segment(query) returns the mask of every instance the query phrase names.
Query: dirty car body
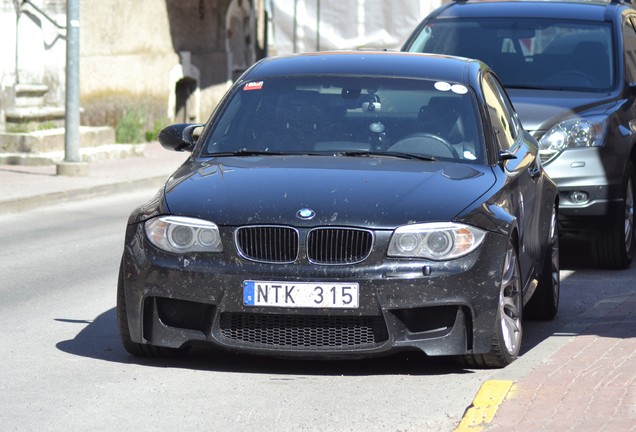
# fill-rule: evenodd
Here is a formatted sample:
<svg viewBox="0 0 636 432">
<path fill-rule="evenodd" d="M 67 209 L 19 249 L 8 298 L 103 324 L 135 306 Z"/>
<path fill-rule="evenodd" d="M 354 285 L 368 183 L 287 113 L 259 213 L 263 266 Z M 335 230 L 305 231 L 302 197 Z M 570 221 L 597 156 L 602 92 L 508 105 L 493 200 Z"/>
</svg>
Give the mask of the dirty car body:
<svg viewBox="0 0 636 432">
<path fill-rule="evenodd" d="M 205 125 L 173 125 L 160 132 L 159 141 L 169 149 L 193 152 L 153 199 L 132 212 L 127 227 L 118 288 L 118 318 L 125 349 L 136 355 L 173 355 L 201 343 L 246 353 L 305 358 L 357 358 L 415 349 L 430 355 L 456 355 L 475 366 L 504 367 L 520 353 L 523 307 L 536 317 L 550 319 L 557 313 L 559 286 L 558 274 L 557 189 L 541 167 L 536 143 L 522 128 L 495 75 L 481 62 L 449 57 L 398 53 L 349 52 L 312 54 L 266 59 L 253 66 L 236 82 Z"/>
</svg>

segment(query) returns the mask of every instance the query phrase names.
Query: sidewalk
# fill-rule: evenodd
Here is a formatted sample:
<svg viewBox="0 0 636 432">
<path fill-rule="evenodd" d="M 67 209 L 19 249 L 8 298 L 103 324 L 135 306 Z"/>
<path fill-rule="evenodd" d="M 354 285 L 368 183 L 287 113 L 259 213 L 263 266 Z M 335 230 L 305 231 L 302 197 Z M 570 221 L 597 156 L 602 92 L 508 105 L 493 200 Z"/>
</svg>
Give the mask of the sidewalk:
<svg viewBox="0 0 636 432">
<path fill-rule="evenodd" d="M 551 358 L 550 362 L 519 380 L 513 387 L 513 392 L 498 411 L 488 431 L 526 431 L 629 432 L 636 431 L 636 313 L 636 294 L 615 309 L 608 319 L 596 322 L 584 333 L 574 338 Z"/>
<path fill-rule="evenodd" d="M 0 165 L 0 214 L 20 212 L 56 203 L 61 201 L 82 199 L 94 196 L 122 192 L 132 188 L 159 187 L 169 176 L 187 157 L 189 153 L 168 151 L 156 142 L 145 144 L 143 156 L 89 162 L 89 175 L 85 177 L 73 177 L 57 176 L 55 165 Z"/>
<path fill-rule="evenodd" d="M 595 311 L 564 327 L 559 333 L 548 338 L 568 337 L 568 341 L 538 367 L 515 381 L 491 418 L 473 423 L 474 427 L 458 428 L 458 431 L 519 432 L 632 432 L 636 431 L 636 295 L 632 289 L 631 294 L 611 300 L 603 312 Z M 500 375 L 506 375 L 505 369 Z"/>
</svg>

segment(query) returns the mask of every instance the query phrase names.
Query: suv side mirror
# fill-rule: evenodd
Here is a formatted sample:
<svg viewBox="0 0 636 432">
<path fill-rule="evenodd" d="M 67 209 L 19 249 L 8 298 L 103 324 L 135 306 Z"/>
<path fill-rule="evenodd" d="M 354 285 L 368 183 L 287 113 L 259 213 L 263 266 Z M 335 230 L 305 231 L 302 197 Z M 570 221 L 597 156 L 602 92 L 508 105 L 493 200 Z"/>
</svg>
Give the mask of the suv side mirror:
<svg viewBox="0 0 636 432">
<path fill-rule="evenodd" d="M 508 151 L 500 151 L 499 154 L 499 161 L 502 162 L 504 161 L 517 159 L 517 156 L 514 154 Z"/>
<path fill-rule="evenodd" d="M 161 130 L 158 135 L 158 139 L 161 145 L 168 150 L 179 151 L 187 151 L 192 152 L 200 134 L 203 125 L 199 124 L 174 124 Z"/>
</svg>

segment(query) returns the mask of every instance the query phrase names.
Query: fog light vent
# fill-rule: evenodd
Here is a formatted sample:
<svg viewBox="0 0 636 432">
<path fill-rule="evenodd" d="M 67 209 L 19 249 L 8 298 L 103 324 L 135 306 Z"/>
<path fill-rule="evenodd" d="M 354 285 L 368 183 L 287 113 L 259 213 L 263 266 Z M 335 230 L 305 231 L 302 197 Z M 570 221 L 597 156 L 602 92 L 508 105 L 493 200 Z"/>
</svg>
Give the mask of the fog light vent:
<svg viewBox="0 0 636 432">
<path fill-rule="evenodd" d="M 586 192 L 582 191 L 574 191 L 570 193 L 569 198 L 572 203 L 577 204 L 584 204 L 588 202 L 589 200 L 589 196 Z"/>
</svg>

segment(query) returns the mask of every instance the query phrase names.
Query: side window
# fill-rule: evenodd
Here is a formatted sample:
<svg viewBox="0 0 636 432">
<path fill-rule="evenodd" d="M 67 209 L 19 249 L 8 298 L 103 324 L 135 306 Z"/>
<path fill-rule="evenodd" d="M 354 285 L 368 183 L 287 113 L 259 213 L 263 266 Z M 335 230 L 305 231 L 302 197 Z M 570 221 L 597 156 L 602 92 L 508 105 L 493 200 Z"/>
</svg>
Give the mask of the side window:
<svg viewBox="0 0 636 432">
<path fill-rule="evenodd" d="M 630 17 L 628 21 L 623 26 L 623 42 L 625 54 L 625 75 L 628 82 L 636 82 L 636 28 L 635 17 Z"/>
<path fill-rule="evenodd" d="M 518 134 L 518 127 L 517 120 L 511 114 L 513 112 L 509 101 L 496 79 L 490 74 L 486 74 L 482 79 L 482 87 L 488 110 L 488 113 L 495 137 L 500 150 L 509 150 L 514 144 Z"/>
<path fill-rule="evenodd" d="M 499 96 L 502 103 L 505 108 L 506 115 L 509 120 L 509 135 L 513 142 L 516 141 L 521 131 L 521 125 L 511 101 L 510 100 L 501 83 L 497 80 L 493 78 L 492 83 Z"/>
</svg>

